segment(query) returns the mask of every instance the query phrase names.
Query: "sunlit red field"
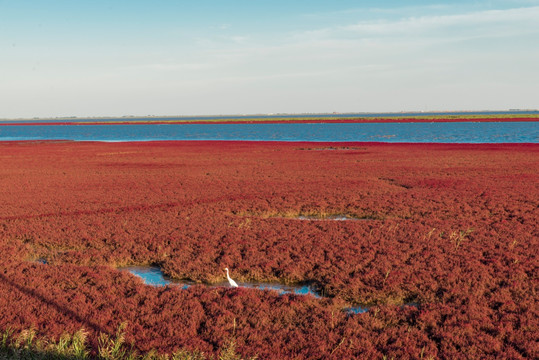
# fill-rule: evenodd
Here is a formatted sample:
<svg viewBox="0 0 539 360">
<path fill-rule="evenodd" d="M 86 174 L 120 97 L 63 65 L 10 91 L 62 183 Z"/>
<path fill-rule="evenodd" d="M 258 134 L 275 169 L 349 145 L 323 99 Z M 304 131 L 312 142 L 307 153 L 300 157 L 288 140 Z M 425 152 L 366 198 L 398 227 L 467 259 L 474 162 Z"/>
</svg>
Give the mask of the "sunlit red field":
<svg viewBox="0 0 539 360">
<path fill-rule="evenodd" d="M 539 179 L 539 144 L 480 145 L 337 143 L 191 142 L 96 143 L 88 142 L 0 142 L 0 330 L 36 328 L 39 335 L 57 338 L 62 332 L 88 329 L 94 350 L 99 332 L 113 334 L 121 323 L 127 320 L 126 337 L 139 352 L 169 353 L 181 348 L 215 354 L 225 344 L 234 339 L 239 354 L 267 359 L 300 358 L 368 359 L 395 358 L 498 358 L 509 359 L 539 357 L 538 259 Z M 252 289 L 207 286 L 224 280 L 226 266 L 235 280 L 291 283 L 314 282 L 325 298 L 284 295 Z M 149 287 L 132 275 L 115 269 L 130 264 L 156 264 L 172 277 L 201 283 L 184 291 L 177 287 Z M 350 315 L 341 309 L 359 304 L 371 307 L 367 313 Z M 332 214 L 354 218 L 350 221 L 327 220 Z M 298 216 L 310 216 L 318 220 L 298 220 Z M 34 261 L 39 258 L 47 259 L 47 266 Z"/>
</svg>

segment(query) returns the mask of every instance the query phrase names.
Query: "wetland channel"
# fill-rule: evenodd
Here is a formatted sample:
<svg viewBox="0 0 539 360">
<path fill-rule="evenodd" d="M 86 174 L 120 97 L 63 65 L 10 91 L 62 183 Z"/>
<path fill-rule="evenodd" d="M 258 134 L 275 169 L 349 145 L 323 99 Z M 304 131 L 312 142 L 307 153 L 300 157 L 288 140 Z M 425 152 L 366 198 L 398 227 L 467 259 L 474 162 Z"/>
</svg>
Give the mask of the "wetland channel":
<svg viewBox="0 0 539 360">
<path fill-rule="evenodd" d="M 180 286 L 183 290 L 194 284 L 187 282 L 176 281 L 164 275 L 160 268 L 156 266 L 130 266 L 117 269 L 121 271 L 126 271 L 141 278 L 146 285 L 155 286 Z M 242 282 L 237 284 L 241 287 L 257 289 L 265 291 L 275 291 L 280 294 L 310 295 L 321 299 L 322 295 L 317 292 L 312 284 L 287 285 L 276 283 L 264 283 Z M 356 306 L 351 306 L 342 310 L 352 314 L 358 314 L 368 311 L 368 307 Z M 229 287 L 228 281 L 218 283 L 207 286 L 220 287 Z"/>
<path fill-rule="evenodd" d="M 117 268 L 118 271 L 124 271 L 129 273 L 142 279 L 143 283 L 148 286 L 177 286 L 183 289 L 187 289 L 196 283 L 185 281 L 181 281 L 175 280 L 165 275 L 159 267 L 155 266 L 129 266 Z M 306 283 L 295 285 L 288 285 L 277 283 L 251 282 L 240 282 L 238 287 L 250 288 L 265 291 L 276 291 L 279 295 L 288 294 L 292 294 L 302 296 L 312 296 L 316 298 L 323 298 L 312 283 Z M 367 312 L 370 307 L 364 305 L 362 306 L 350 306 L 342 309 L 349 314 L 359 314 Z M 231 287 L 227 281 L 217 283 L 206 286 L 213 287 Z M 46 259 L 42 258 L 38 258 L 33 261 L 43 265 L 49 265 Z M 402 306 L 413 306 L 417 307 L 418 303 L 409 303 Z"/>
</svg>

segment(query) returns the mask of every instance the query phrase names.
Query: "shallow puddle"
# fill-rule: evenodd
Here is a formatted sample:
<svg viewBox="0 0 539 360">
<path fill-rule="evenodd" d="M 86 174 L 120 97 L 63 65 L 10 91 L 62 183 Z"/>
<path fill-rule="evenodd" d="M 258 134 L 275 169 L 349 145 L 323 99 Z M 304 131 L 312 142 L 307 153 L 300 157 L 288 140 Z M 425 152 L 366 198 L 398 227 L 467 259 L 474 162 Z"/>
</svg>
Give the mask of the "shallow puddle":
<svg viewBox="0 0 539 360">
<path fill-rule="evenodd" d="M 156 266 L 130 266 L 118 268 L 121 271 L 126 271 L 142 279 L 145 284 L 151 286 L 178 286 L 182 289 L 186 289 L 195 284 L 195 283 L 184 281 L 178 281 L 164 275 L 160 268 Z M 251 283 L 237 283 L 241 287 L 252 288 L 254 289 L 275 291 L 279 294 L 309 295 L 319 299 L 323 297 L 315 289 L 313 285 L 309 284 L 295 285 L 287 285 L 275 283 Z M 364 313 L 369 310 L 369 307 L 353 306 L 342 309 L 350 315 Z M 208 286 L 217 287 L 231 287 L 227 281 L 225 281 Z M 46 259 L 42 258 L 38 258 L 32 262 L 48 265 Z M 404 306 L 419 306 L 416 303 L 404 304 Z"/>
<path fill-rule="evenodd" d="M 314 289 L 311 285 L 302 285 L 292 286 L 280 284 L 272 283 L 239 283 L 238 285 L 241 287 L 253 288 L 263 290 L 272 290 L 276 291 L 280 294 L 288 294 L 307 295 L 311 295 L 317 298 L 321 297 Z M 219 286 L 229 286 L 228 283 L 223 283 L 221 284 L 216 284 Z"/>
<path fill-rule="evenodd" d="M 184 290 L 194 283 L 176 281 L 164 275 L 159 267 L 151 266 L 131 266 L 118 269 L 122 271 L 127 271 L 141 278 L 145 284 L 155 286 L 164 286 L 168 285 L 177 286 L 181 286 Z M 312 286 L 307 284 L 294 286 L 275 283 L 247 283 L 239 283 L 240 288 L 241 287 L 253 288 L 263 290 L 274 290 L 281 294 L 311 295 L 320 299 L 321 295 L 317 293 Z M 210 286 L 223 287 L 230 287 L 228 281 L 224 281 Z"/>
<path fill-rule="evenodd" d="M 366 148 L 352 147 L 321 147 L 319 148 L 297 148 L 296 150 L 316 151 L 336 151 L 343 150 L 347 151 L 354 150 L 366 150 Z"/>
<path fill-rule="evenodd" d="M 141 278 L 146 285 L 157 286 L 165 286 L 169 285 L 176 286 L 180 286 L 183 290 L 194 284 L 190 283 L 176 281 L 164 275 L 159 267 L 151 266 L 131 266 L 129 267 L 118 268 L 122 271 L 127 271 Z M 238 283 L 239 287 L 244 287 L 265 290 L 271 290 L 276 291 L 281 294 L 310 295 L 320 299 L 323 296 L 316 292 L 313 286 L 308 284 L 293 286 L 274 283 Z M 368 312 L 368 307 L 355 306 L 342 309 L 349 314 L 358 314 Z M 221 287 L 229 287 L 228 282 L 224 281 L 213 285 L 210 286 Z"/>
<path fill-rule="evenodd" d="M 249 221 L 251 221 L 251 218 L 268 219 L 300 220 L 301 221 L 365 221 L 382 220 L 382 218 L 375 215 L 368 215 L 360 217 L 343 213 L 338 214 L 326 215 L 321 214 L 319 215 L 307 215 L 284 213 L 279 214 L 271 213 L 239 213 L 233 211 L 232 214 L 233 215 L 245 218 Z"/>
<path fill-rule="evenodd" d="M 160 268 L 152 266 L 131 266 L 127 267 L 119 268 L 120 271 L 127 271 L 138 277 L 142 278 L 145 284 L 154 286 L 158 286 L 175 285 L 180 286 L 184 289 L 188 288 L 192 284 L 183 282 L 176 281 L 164 275 L 160 269 Z"/>
<path fill-rule="evenodd" d="M 344 309 L 344 311 L 351 315 L 355 314 L 359 314 L 367 312 L 369 309 L 365 307 L 361 307 L 357 306 L 358 307 L 351 307 Z"/>
<path fill-rule="evenodd" d="M 334 221 L 355 221 L 364 220 L 368 220 L 370 219 L 365 219 L 353 217 L 345 215 L 334 215 L 325 217 L 307 216 L 299 216 L 292 219 L 294 219 L 298 220 L 319 221 L 323 221 L 327 220 Z"/>
</svg>

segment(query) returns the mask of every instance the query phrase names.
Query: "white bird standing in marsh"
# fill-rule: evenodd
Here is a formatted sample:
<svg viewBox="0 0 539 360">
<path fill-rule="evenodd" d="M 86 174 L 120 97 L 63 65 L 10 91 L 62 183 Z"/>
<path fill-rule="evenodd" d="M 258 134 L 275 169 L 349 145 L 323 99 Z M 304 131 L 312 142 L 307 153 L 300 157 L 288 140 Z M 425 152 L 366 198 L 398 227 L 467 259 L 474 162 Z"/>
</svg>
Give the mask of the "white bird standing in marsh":
<svg viewBox="0 0 539 360">
<path fill-rule="evenodd" d="M 230 279 L 229 273 L 229 269 L 227 268 L 225 268 L 227 274 L 227 278 L 229 283 L 231 287 L 238 287 L 238 285 L 231 277 Z"/>
</svg>

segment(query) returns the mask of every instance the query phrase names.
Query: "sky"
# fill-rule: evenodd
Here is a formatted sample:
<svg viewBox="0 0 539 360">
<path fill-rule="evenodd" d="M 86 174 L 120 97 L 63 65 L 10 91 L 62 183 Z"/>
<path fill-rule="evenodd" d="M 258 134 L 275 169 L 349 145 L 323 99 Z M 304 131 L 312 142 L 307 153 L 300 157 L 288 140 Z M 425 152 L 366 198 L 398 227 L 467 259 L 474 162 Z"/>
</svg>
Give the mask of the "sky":
<svg viewBox="0 0 539 360">
<path fill-rule="evenodd" d="M 490 110 L 539 109 L 539 0 L 369 1 L 329 0 L 153 0 L 40 0 L 0 0 L 0 118 L 119 116 L 207 115 L 230 114 Z"/>
</svg>

